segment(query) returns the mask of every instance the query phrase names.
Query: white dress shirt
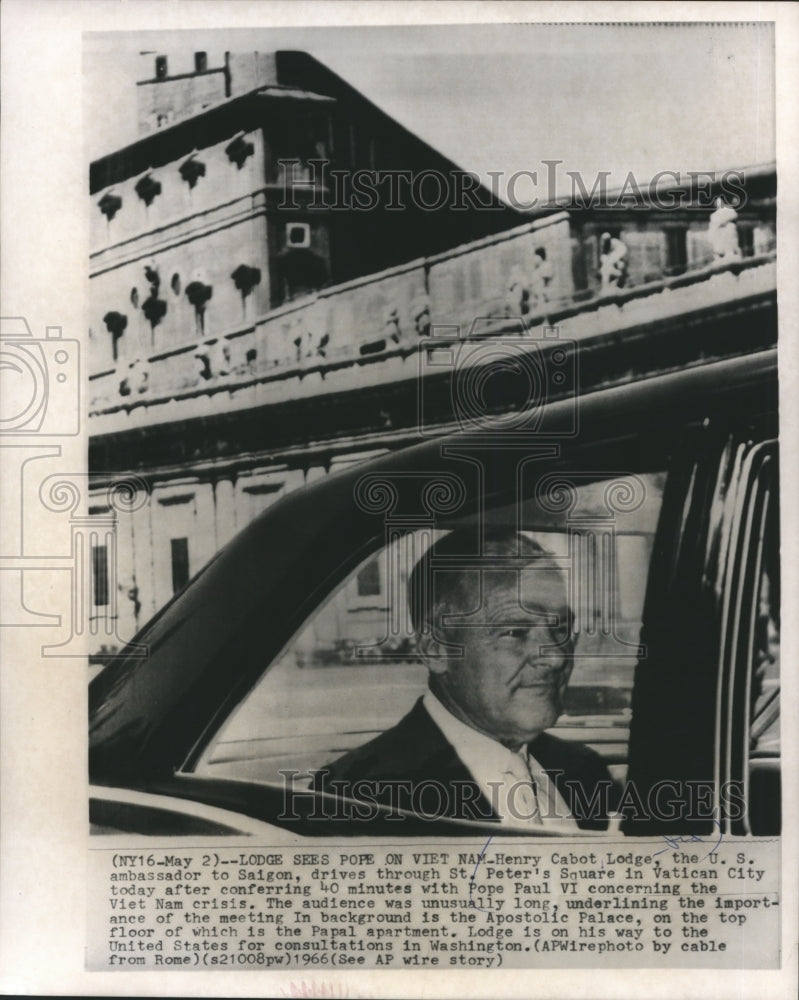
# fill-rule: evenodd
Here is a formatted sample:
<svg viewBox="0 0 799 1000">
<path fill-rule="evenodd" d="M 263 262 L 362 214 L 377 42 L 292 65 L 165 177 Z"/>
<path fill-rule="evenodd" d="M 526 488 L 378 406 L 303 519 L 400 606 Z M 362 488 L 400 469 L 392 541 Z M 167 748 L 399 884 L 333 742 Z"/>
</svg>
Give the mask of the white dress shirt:
<svg viewBox="0 0 799 1000">
<path fill-rule="evenodd" d="M 523 746 L 518 752 L 511 751 L 495 740 L 471 727 L 453 715 L 429 689 L 424 695 L 423 702 L 425 708 L 499 817 L 503 826 L 526 827 L 554 824 L 576 830 L 577 824 L 564 800 L 543 768 Z"/>
</svg>

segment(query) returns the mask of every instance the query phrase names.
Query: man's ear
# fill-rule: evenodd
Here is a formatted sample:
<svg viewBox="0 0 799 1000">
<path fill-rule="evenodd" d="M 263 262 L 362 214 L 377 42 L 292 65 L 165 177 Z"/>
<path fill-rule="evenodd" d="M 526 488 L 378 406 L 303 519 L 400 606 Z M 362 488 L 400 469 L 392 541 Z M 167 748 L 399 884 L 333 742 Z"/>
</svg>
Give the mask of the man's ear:
<svg viewBox="0 0 799 1000">
<path fill-rule="evenodd" d="M 430 672 L 434 674 L 445 674 L 449 668 L 449 647 L 435 638 L 430 632 L 417 636 L 417 648 Z"/>
</svg>

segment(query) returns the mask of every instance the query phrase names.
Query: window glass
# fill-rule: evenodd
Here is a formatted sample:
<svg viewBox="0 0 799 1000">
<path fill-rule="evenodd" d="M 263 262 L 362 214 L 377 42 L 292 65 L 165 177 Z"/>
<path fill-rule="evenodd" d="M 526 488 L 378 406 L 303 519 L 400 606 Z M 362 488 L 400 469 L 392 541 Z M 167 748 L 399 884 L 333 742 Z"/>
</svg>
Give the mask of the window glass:
<svg viewBox="0 0 799 1000">
<path fill-rule="evenodd" d="M 188 537 L 170 539 L 171 555 L 172 583 L 173 594 L 184 588 L 190 577 L 189 566 Z"/>
<path fill-rule="evenodd" d="M 425 529 L 401 536 L 364 561 L 326 603 L 314 612 L 290 644 L 216 734 L 198 761 L 196 772 L 210 776 L 280 782 L 282 768 L 308 774 L 394 725 L 426 690 L 428 669 L 417 648 L 407 600 L 408 576 L 422 553 L 446 531 Z M 554 729 L 558 736 L 590 745 L 602 755 L 614 778 L 624 779 L 634 669 L 641 650 L 639 644 L 644 596 L 666 474 L 653 473 L 578 484 L 568 513 L 531 499 L 521 504 L 522 531 L 557 558 L 569 590 L 575 640 L 574 663 L 563 712 Z M 489 511 L 487 520 L 498 525 L 518 525 L 518 507 Z M 636 499 L 608 514 L 608 497 L 617 489 Z"/>
<path fill-rule="evenodd" d="M 742 831 L 759 836 L 771 836 L 779 834 L 781 827 L 780 664 L 780 585 L 779 562 L 779 515 L 774 489 L 768 474 L 771 456 L 767 455 L 762 467 L 765 472 L 754 498 L 755 511 L 761 515 L 754 520 L 761 528 L 754 532 L 751 546 L 755 565 L 755 584 L 752 595 L 752 631 L 746 664 L 748 677 L 748 751 L 744 778 L 747 792 L 748 822 Z"/>
<path fill-rule="evenodd" d="M 360 597 L 376 596 L 380 595 L 380 566 L 378 558 L 373 558 L 357 573 L 357 592 Z"/>
<path fill-rule="evenodd" d="M 757 607 L 757 615 L 755 635 L 755 645 L 752 668 L 750 750 L 751 755 L 778 754 L 780 749 L 779 716 L 779 662 L 780 644 L 779 607 L 775 586 L 768 572 L 764 572 L 761 577 Z"/>
<path fill-rule="evenodd" d="M 751 660 L 750 703 L 750 758 L 778 757 L 780 750 L 779 712 L 780 706 L 780 584 L 779 561 L 779 513 L 772 490 L 768 488 L 765 492 L 765 510 L 764 527 L 756 542 L 760 557 L 760 570 L 755 595 L 754 637 Z"/>
<path fill-rule="evenodd" d="M 104 607 L 108 605 L 109 601 L 108 578 L 108 551 L 106 545 L 94 545 L 92 549 L 93 571 L 93 602 L 95 607 Z"/>
</svg>

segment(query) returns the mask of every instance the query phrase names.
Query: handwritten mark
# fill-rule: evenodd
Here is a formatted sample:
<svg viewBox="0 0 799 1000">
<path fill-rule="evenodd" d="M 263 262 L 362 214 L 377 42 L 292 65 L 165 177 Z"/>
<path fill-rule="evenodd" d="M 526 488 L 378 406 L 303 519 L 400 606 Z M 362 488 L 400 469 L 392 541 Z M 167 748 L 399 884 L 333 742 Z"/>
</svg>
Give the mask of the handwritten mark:
<svg viewBox="0 0 799 1000">
<path fill-rule="evenodd" d="M 328 981 L 312 981 L 308 982 L 304 980 L 300 982 L 290 981 L 288 989 L 281 989 L 282 997 L 297 998 L 301 1000 L 350 1000 L 350 998 L 361 997 L 365 995 L 359 992 L 352 992 L 346 984 L 339 984 Z"/>
<path fill-rule="evenodd" d="M 490 836 L 486 842 L 479 856 L 471 877 L 469 884 L 469 901 L 471 906 L 483 912 L 488 912 L 487 908 L 480 907 L 472 900 L 473 893 L 474 881 L 479 867 L 482 862 L 488 848 L 494 837 Z"/>
<path fill-rule="evenodd" d="M 703 837 L 694 834 L 689 836 L 677 836 L 663 835 L 663 839 L 667 846 L 658 851 L 652 853 L 654 857 L 671 849 L 677 849 L 681 844 L 690 843 L 708 843 Z M 718 820 L 713 820 L 714 825 L 719 829 L 718 839 L 705 855 L 699 860 L 703 860 L 717 850 L 723 839 L 723 834 L 721 830 L 721 825 Z"/>
</svg>

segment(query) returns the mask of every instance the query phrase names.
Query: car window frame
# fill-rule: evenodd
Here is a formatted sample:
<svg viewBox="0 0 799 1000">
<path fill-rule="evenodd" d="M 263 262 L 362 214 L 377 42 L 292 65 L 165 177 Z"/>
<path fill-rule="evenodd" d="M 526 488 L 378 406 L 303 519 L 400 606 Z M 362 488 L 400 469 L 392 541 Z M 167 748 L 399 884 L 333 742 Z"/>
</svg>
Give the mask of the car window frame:
<svg viewBox="0 0 799 1000">
<path fill-rule="evenodd" d="M 720 718 L 725 707 L 726 728 L 719 735 L 719 780 L 740 783 L 747 808 L 750 801 L 750 775 L 751 687 L 756 635 L 760 578 L 762 572 L 769 516 L 774 517 L 777 507 L 772 494 L 777 473 L 778 440 L 771 439 L 749 446 L 740 477 L 740 491 L 731 525 L 731 543 L 735 548 L 729 582 L 725 589 L 729 595 L 726 618 L 721 624 L 727 641 L 721 652 L 719 702 Z M 723 832 L 742 836 L 752 836 L 752 820 L 748 807 L 741 820 L 727 819 Z M 721 675 L 727 677 L 727 692 L 722 692 Z M 780 754 L 776 753 L 772 758 L 780 762 Z"/>
<path fill-rule="evenodd" d="M 612 390 L 595 394 L 601 413 L 608 419 L 610 426 L 614 426 L 612 410 L 617 401 L 630 396 L 641 399 L 647 404 L 642 415 L 642 424 L 632 431 L 624 425 L 623 416 L 615 421 L 616 435 L 608 434 L 608 428 L 599 421 L 594 434 L 587 434 L 577 443 L 577 453 L 587 462 L 589 450 L 593 456 L 596 447 L 612 452 L 637 447 L 643 439 L 648 445 L 648 459 L 641 468 L 655 469 L 663 465 L 657 455 L 671 451 L 686 429 L 693 430 L 707 421 L 706 413 L 717 409 L 724 414 L 730 407 L 714 402 L 708 404 L 701 394 L 702 384 L 711 385 L 719 394 L 729 387 L 719 377 L 725 363 L 720 363 L 711 374 L 704 371 L 693 373 L 687 392 L 691 405 L 685 415 L 685 424 L 670 425 L 664 430 L 661 413 L 674 407 L 669 378 L 653 380 L 656 384 L 626 388 L 623 393 Z M 150 767 L 142 768 L 137 775 L 130 770 L 114 773 L 113 767 L 108 773 L 99 768 L 99 782 L 111 784 L 120 779 L 131 786 L 169 789 L 170 793 L 188 797 L 201 793 L 208 802 L 222 794 L 223 799 L 227 794 L 224 789 L 214 788 L 207 781 L 201 790 L 196 779 L 190 780 L 185 771 L 176 775 L 177 767 L 186 765 L 198 743 L 205 745 L 207 733 L 218 728 L 214 723 L 216 716 L 212 716 L 187 753 L 181 753 L 180 762 L 168 757 L 163 760 L 146 760 Z M 307 618 L 308 611 L 359 561 L 378 548 L 382 541 L 382 531 L 375 530 L 367 537 L 367 532 L 361 532 L 361 543 L 346 562 L 329 567 L 306 595 L 307 599 L 298 610 L 295 623 L 283 623 L 288 630 L 288 634 L 274 652 L 272 659 L 276 660 L 287 643 L 292 640 L 297 630 Z M 758 398 L 757 381 L 769 377 L 773 362 L 773 352 L 766 352 L 770 356 L 761 359 L 761 363 L 753 366 L 737 392 L 752 399 Z M 266 517 L 271 518 L 273 525 L 282 503 L 282 509 L 295 502 L 296 497 L 290 496 L 258 519 L 262 526 Z M 227 686 L 224 702 L 226 716 L 232 708 L 231 702 L 235 695 L 236 684 Z M 169 633 L 171 627 L 170 612 L 157 617 L 162 629 Z M 117 677 L 112 670 L 110 682 L 106 682 L 106 687 L 113 687 L 116 680 L 126 681 L 126 672 L 123 668 Z M 339 484 L 353 484 L 354 478 L 345 472 L 340 474 Z M 560 468 L 564 460 L 574 454 L 570 451 L 553 463 L 553 467 Z M 180 610 L 181 600 L 177 599 L 171 606 L 172 615 Z M 404 459 L 412 462 L 415 449 L 411 449 Z M 246 537 L 238 540 L 239 548 L 247 545 Z M 195 791 L 184 791 L 186 781 Z M 258 677 L 254 677 L 247 686 L 248 691 Z M 157 748 L 157 741 L 150 744 L 150 748 Z M 223 708 L 220 702 L 216 709 Z"/>
</svg>

